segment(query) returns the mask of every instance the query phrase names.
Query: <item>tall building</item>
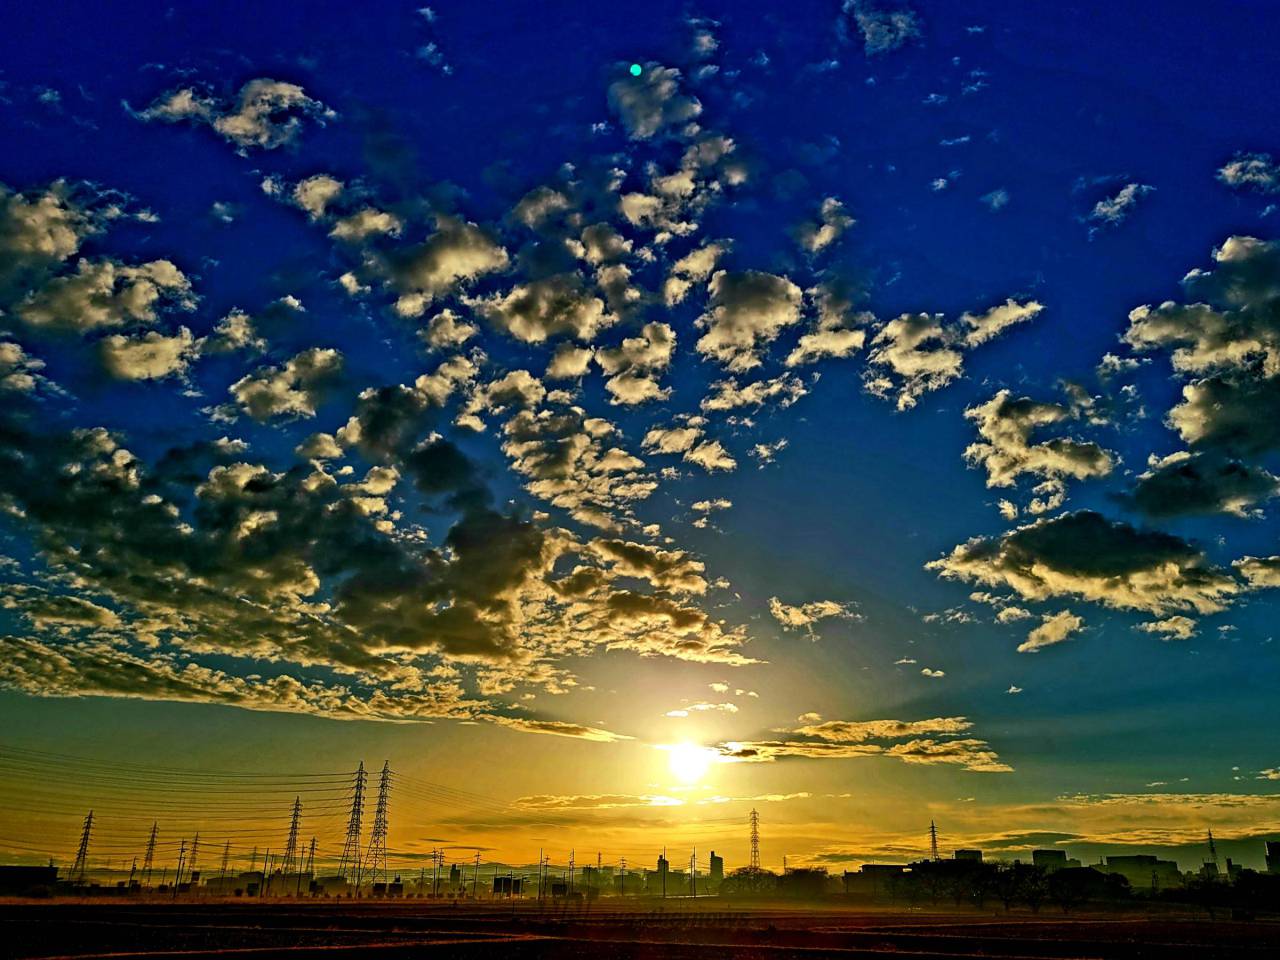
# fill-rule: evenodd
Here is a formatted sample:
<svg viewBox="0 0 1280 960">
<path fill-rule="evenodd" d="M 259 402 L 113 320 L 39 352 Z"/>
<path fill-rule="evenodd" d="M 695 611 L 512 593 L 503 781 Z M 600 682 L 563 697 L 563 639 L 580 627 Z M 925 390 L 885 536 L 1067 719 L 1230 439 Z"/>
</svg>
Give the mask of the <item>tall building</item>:
<svg viewBox="0 0 1280 960">
<path fill-rule="evenodd" d="M 723 858 L 719 856 L 712 850 L 709 857 L 708 878 L 709 887 L 712 892 L 717 891 L 722 882 L 724 875 L 724 863 Z"/>
<path fill-rule="evenodd" d="M 1280 874 L 1280 841 L 1265 841 L 1265 860 L 1268 874 Z"/>
<path fill-rule="evenodd" d="M 667 891 L 667 883 L 669 875 L 669 863 L 664 853 L 658 857 L 656 874 L 654 878 L 653 888 L 649 892 L 665 896 Z"/>
<path fill-rule="evenodd" d="M 1134 890 L 1161 889 L 1172 886 L 1180 886 L 1183 882 L 1183 877 L 1175 862 L 1162 860 L 1150 855 L 1123 855 L 1106 857 L 1105 872 L 1124 875 Z"/>
<path fill-rule="evenodd" d="M 983 858 L 983 852 L 979 849 L 956 849 L 954 855 L 954 860 L 967 861 L 982 862 Z"/>
<path fill-rule="evenodd" d="M 1034 866 L 1050 871 L 1061 869 L 1067 867 L 1067 860 L 1066 851 L 1058 849 L 1037 849 L 1032 851 L 1032 861 Z"/>
</svg>

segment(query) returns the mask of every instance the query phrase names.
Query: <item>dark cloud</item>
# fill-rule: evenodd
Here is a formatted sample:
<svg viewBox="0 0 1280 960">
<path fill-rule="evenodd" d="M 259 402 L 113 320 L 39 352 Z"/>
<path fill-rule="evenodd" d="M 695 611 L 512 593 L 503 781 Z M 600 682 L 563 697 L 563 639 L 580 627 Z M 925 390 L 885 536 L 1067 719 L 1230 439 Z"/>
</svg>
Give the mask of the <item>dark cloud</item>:
<svg viewBox="0 0 1280 960">
<path fill-rule="evenodd" d="M 1178 453 L 1162 459 L 1153 459 L 1147 472 L 1139 476 L 1130 494 L 1123 499 L 1148 516 L 1163 517 L 1225 513 L 1246 516 L 1260 503 L 1275 496 L 1280 489 L 1280 480 L 1262 468 L 1202 453 Z"/>
<path fill-rule="evenodd" d="M 1114 607 L 1161 613 L 1190 609 L 1205 613 L 1221 610 L 1243 587 L 1229 572 L 1211 565 L 1199 549 L 1177 537 L 1162 532 L 1142 530 L 1125 523 L 1112 521 L 1093 511 L 1077 511 L 1024 526 L 997 537 L 976 538 L 956 548 L 948 555 L 926 566 L 946 577 L 991 587 L 1008 588 L 1029 601 L 1070 595 Z"/>
</svg>

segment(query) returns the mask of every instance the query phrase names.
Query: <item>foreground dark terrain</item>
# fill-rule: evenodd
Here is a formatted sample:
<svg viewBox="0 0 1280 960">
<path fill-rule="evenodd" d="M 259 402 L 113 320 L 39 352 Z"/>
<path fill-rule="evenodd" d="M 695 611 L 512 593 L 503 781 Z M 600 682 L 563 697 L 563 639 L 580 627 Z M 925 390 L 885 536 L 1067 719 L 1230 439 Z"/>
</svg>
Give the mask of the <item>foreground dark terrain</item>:
<svg viewBox="0 0 1280 960">
<path fill-rule="evenodd" d="M 913 957 L 1092 958 L 1148 957 L 1175 960 L 1210 957 L 1273 958 L 1280 949 L 1280 923 L 1212 921 L 1179 913 L 1095 915 L 960 913 L 927 910 L 892 912 L 882 908 L 735 906 L 709 901 L 698 904 L 669 900 L 660 908 L 639 904 L 540 909 L 536 904 L 500 905 L 402 903 L 273 903 L 0 902 L 0 955 L 6 958 L 97 957 L 211 957 L 228 953 L 251 958 L 315 956 L 386 960 L 405 958 L 500 957 L 510 960 L 568 957 L 635 958 L 767 958 L 904 955 Z"/>
</svg>

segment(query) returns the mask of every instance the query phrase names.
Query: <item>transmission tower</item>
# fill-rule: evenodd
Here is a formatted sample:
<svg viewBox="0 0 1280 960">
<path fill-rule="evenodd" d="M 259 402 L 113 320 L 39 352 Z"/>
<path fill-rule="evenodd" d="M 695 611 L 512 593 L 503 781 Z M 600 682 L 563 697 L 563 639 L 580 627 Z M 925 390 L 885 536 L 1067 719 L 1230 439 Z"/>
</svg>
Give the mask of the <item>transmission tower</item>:
<svg viewBox="0 0 1280 960">
<path fill-rule="evenodd" d="M 87 874 L 87 864 L 89 845 L 93 822 L 93 813 L 91 809 L 84 821 L 76 857 L 71 874 L 72 880 L 82 885 L 86 884 Z"/>
<path fill-rule="evenodd" d="M 364 862 L 371 884 L 386 883 L 388 879 L 386 840 L 388 829 L 387 806 L 390 784 L 390 776 L 389 761 L 385 761 L 381 771 L 373 825 Z"/>
<path fill-rule="evenodd" d="M 937 832 L 935 822 L 931 820 L 929 835 L 930 835 L 930 856 L 933 861 L 937 861 L 941 859 L 939 853 Z"/>
<path fill-rule="evenodd" d="M 352 806 L 347 828 L 346 838 L 339 865 L 338 876 L 344 879 L 352 879 L 358 887 L 360 876 L 360 841 L 361 837 L 364 796 L 367 777 L 362 760 L 355 774 L 353 784 Z"/>
<path fill-rule="evenodd" d="M 221 865 L 220 875 L 223 877 L 227 876 L 229 864 L 230 840 L 227 840 L 225 844 Z"/>
<path fill-rule="evenodd" d="M 750 857 L 749 868 L 753 874 L 758 874 L 760 870 L 759 837 L 759 817 L 757 811 L 753 808 L 750 814 Z"/>
<path fill-rule="evenodd" d="M 145 883 L 148 888 L 151 884 L 155 850 L 156 846 L 158 830 L 158 823 L 153 822 L 153 827 L 150 833 L 145 851 L 142 872 L 145 876 Z"/>
<path fill-rule="evenodd" d="M 690 866 L 690 891 L 693 898 L 697 897 L 696 882 L 696 866 L 697 862 L 696 848 L 691 851 Z"/>
<path fill-rule="evenodd" d="M 1207 840 L 1210 857 L 1210 861 L 1213 865 L 1215 876 L 1219 871 L 1219 859 L 1211 828 L 1207 832 Z"/>
<path fill-rule="evenodd" d="M 298 834 L 301 812 L 301 806 L 300 797 L 296 797 L 292 810 L 290 826 L 283 857 L 283 873 L 287 875 L 292 872 L 301 872 L 300 852 L 298 848 Z"/>
<path fill-rule="evenodd" d="M 199 833 L 196 832 L 192 842 L 190 858 L 188 866 L 188 875 L 192 883 L 197 879 L 195 875 L 197 867 L 197 856 L 199 845 Z"/>
</svg>

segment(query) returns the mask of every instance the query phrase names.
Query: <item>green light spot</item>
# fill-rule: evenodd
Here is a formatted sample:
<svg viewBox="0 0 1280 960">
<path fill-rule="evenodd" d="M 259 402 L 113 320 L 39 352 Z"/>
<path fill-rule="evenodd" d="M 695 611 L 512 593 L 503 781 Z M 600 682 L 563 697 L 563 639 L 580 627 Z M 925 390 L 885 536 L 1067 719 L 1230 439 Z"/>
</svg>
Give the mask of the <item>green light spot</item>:
<svg viewBox="0 0 1280 960">
<path fill-rule="evenodd" d="M 630 74 L 634 77 L 640 77 L 643 71 L 641 65 L 637 63 L 632 63 L 629 69 Z"/>
</svg>

